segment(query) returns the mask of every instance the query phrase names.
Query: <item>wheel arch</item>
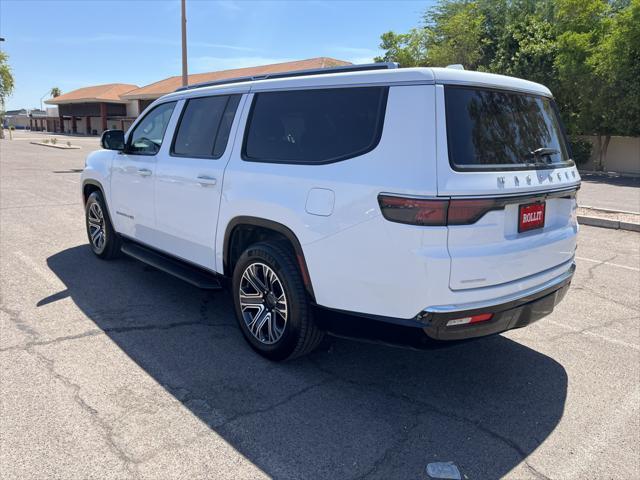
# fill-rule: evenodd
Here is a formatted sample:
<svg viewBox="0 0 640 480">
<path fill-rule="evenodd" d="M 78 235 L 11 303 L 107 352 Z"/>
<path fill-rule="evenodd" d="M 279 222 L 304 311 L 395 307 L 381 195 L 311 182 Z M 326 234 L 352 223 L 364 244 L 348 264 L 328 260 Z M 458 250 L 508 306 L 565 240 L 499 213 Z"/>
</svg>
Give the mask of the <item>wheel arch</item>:
<svg viewBox="0 0 640 480">
<path fill-rule="evenodd" d="M 82 187 L 83 207 L 85 206 L 88 199 L 91 194 L 96 191 L 100 192 L 104 201 L 108 216 L 112 226 L 114 225 L 113 220 L 111 216 L 109 207 L 104 188 L 101 183 L 97 180 L 91 178 L 83 180 Z"/>
<path fill-rule="evenodd" d="M 233 274 L 233 268 L 236 261 L 247 246 L 253 243 L 267 239 L 277 239 L 286 241 L 296 258 L 305 287 L 312 301 L 315 301 L 312 283 L 302 247 L 297 237 L 293 231 L 279 222 L 258 217 L 246 216 L 238 216 L 230 220 L 225 230 L 223 248 L 223 264 L 224 274 L 230 278 Z"/>
</svg>

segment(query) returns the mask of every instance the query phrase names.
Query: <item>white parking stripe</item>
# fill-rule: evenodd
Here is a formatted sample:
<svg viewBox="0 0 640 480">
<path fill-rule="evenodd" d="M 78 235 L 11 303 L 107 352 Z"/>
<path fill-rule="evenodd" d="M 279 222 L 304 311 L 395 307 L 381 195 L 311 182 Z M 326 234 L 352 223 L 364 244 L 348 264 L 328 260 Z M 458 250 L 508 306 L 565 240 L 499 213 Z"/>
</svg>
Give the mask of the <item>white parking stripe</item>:
<svg viewBox="0 0 640 480">
<path fill-rule="evenodd" d="M 622 265 L 605 261 L 598 260 L 582 257 L 578 257 L 577 255 L 575 258 L 579 260 L 596 263 L 599 263 L 615 267 L 626 269 L 628 270 L 640 272 L 640 268 L 630 266 Z"/>
<path fill-rule="evenodd" d="M 607 342 L 623 346 L 640 352 L 640 346 L 636 344 L 629 343 L 618 339 L 609 337 L 598 333 L 587 330 L 580 330 L 572 327 L 563 323 L 552 320 L 548 318 L 545 321 L 559 327 L 564 328 L 573 332 L 574 333 L 579 333 L 590 336 L 598 338 Z M 593 327 L 596 328 L 597 326 Z"/>
</svg>

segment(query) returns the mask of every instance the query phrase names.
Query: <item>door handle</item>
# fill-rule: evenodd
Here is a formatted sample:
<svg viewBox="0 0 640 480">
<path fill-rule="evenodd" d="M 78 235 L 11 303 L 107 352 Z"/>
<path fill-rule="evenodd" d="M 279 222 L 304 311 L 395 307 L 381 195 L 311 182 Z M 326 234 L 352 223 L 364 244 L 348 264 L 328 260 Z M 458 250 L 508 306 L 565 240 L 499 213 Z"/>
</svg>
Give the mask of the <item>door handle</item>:
<svg viewBox="0 0 640 480">
<path fill-rule="evenodd" d="M 148 169 L 144 168 L 137 170 L 137 174 L 141 176 L 146 177 L 152 175 L 152 171 Z"/>
<path fill-rule="evenodd" d="M 212 186 L 216 184 L 218 180 L 214 177 L 209 176 L 205 175 L 199 175 L 197 178 L 200 185 L 204 187 L 208 186 Z"/>
</svg>

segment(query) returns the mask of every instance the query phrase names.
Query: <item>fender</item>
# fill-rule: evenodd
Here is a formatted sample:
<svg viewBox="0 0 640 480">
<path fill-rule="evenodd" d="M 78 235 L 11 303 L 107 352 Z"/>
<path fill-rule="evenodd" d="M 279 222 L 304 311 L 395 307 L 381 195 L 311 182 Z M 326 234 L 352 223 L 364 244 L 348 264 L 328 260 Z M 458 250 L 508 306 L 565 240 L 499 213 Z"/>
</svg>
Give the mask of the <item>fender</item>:
<svg viewBox="0 0 640 480">
<path fill-rule="evenodd" d="M 224 272 L 228 272 L 230 268 L 230 252 L 229 243 L 233 232 L 238 225 L 251 225 L 272 230 L 284 236 L 290 243 L 293 247 L 305 287 L 311 298 L 315 303 L 315 297 L 309 273 L 301 244 L 294 232 L 283 224 L 270 220 L 258 217 L 246 216 L 239 216 L 233 218 L 228 222 L 224 236 L 223 251 L 223 260 Z"/>
<path fill-rule="evenodd" d="M 105 205 L 107 211 L 107 215 L 111 224 L 115 232 L 114 222 L 113 224 L 112 218 L 110 214 L 108 200 L 106 196 L 105 191 L 102 185 L 99 181 L 92 178 L 87 178 L 82 181 L 82 185 L 83 207 L 86 200 L 84 197 L 84 190 L 87 185 L 92 185 L 97 187 L 100 191 L 102 195 Z"/>
</svg>

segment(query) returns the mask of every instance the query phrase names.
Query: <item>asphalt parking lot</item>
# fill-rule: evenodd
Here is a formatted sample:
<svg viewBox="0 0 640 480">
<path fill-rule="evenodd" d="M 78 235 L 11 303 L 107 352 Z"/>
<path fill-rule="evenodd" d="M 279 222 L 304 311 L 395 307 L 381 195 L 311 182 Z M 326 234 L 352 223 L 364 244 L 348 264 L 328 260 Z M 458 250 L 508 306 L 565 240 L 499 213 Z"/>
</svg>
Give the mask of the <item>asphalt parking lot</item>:
<svg viewBox="0 0 640 480">
<path fill-rule="evenodd" d="M 423 351 L 338 339 L 328 348 L 292 363 L 274 364 L 260 358 L 244 344 L 226 293 L 207 293 L 127 258 L 107 263 L 94 258 L 87 247 L 79 187 L 79 170 L 96 139 L 72 139 L 84 148 L 68 152 L 29 144 L 23 135 L 12 141 L 0 141 L 0 248 L 2 292 L 0 322 L 0 479 L 246 478 L 425 479 L 428 462 L 454 462 L 466 479 L 640 479 L 640 233 L 582 227 L 576 276 L 569 294 L 552 315 L 525 329 L 445 349 Z"/>
</svg>

